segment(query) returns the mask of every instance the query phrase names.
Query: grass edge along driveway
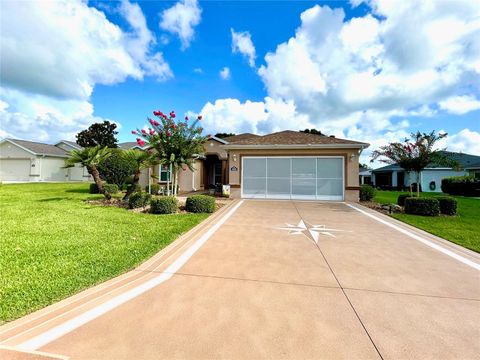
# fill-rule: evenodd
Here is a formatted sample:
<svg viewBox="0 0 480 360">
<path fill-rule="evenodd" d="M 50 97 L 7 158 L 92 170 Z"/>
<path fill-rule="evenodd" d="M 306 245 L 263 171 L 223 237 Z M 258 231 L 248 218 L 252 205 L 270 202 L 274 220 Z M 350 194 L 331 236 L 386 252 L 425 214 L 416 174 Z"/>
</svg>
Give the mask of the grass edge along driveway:
<svg viewBox="0 0 480 360">
<path fill-rule="evenodd" d="M 390 215 L 399 220 L 457 244 L 474 251 L 480 253 L 480 199 L 458 196 L 454 196 L 458 202 L 458 214 L 455 216 L 446 216 L 442 215 L 435 217 L 412 215 L 401 213 Z M 381 204 L 396 204 L 398 195 L 408 192 L 388 191 L 377 190 L 374 201 Z M 419 196 L 428 197 L 444 196 L 446 194 L 440 193 L 424 193 Z"/>
<path fill-rule="evenodd" d="M 101 195 L 93 195 L 88 193 L 89 184 L 53 183 L 39 183 L 37 184 L 16 184 L 0 185 L 0 324 L 10 321 L 51 304 L 132 269 L 153 255 L 206 218 L 207 214 L 185 214 L 157 215 L 136 213 L 115 207 L 106 207 L 87 204 L 83 200 L 101 198 Z"/>
</svg>

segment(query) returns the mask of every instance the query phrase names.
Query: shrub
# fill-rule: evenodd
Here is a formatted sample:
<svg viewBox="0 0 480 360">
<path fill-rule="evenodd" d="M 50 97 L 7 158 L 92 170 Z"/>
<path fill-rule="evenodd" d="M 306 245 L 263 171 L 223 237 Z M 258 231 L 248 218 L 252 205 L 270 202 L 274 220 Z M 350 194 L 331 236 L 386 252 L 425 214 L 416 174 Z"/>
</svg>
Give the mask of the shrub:
<svg viewBox="0 0 480 360">
<path fill-rule="evenodd" d="M 150 193 L 153 195 L 158 195 L 158 194 L 160 190 L 160 185 L 158 184 L 151 184 L 150 187 Z M 149 186 L 147 185 L 145 189 L 145 191 L 149 192 Z"/>
<path fill-rule="evenodd" d="M 405 199 L 413 196 L 410 194 L 400 194 L 397 199 L 397 204 L 400 206 L 405 206 Z"/>
<path fill-rule="evenodd" d="M 113 154 L 99 164 L 98 170 L 102 179 L 108 183 L 115 184 L 120 188 L 122 187 L 135 171 L 136 169 L 135 163 L 130 159 L 126 158 L 122 153 L 122 150 L 113 150 Z"/>
<path fill-rule="evenodd" d="M 442 179 L 442 184 L 441 186 L 442 192 L 452 195 L 473 196 L 480 196 L 480 179 L 475 179 L 475 177 L 469 176 L 457 176 L 455 177 L 449 177 Z"/>
<path fill-rule="evenodd" d="M 439 202 L 440 209 L 440 213 L 444 214 L 445 215 L 456 215 L 457 211 L 457 201 L 455 198 L 446 196 L 444 197 L 436 197 L 436 198 Z"/>
<path fill-rule="evenodd" d="M 375 195 L 376 191 L 377 190 L 370 185 L 362 185 L 360 188 L 360 201 L 369 201 L 373 199 Z"/>
<path fill-rule="evenodd" d="M 431 216 L 438 216 L 440 213 L 440 208 L 439 201 L 434 198 L 425 198 L 409 197 L 405 199 L 405 213 L 410 214 L 416 215 Z"/>
<path fill-rule="evenodd" d="M 215 210 L 215 198 L 210 196 L 202 195 L 194 195 L 187 198 L 186 203 L 186 210 L 193 213 L 213 213 Z"/>
<path fill-rule="evenodd" d="M 141 192 L 136 192 L 132 194 L 131 194 L 128 200 L 128 205 L 130 209 L 144 207 L 149 203 L 151 199 L 151 195 L 147 193 Z"/>
<path fill-rule="evenodd" d="M 140 192 L 141 192 L 141 186 L 138 184 L 132 185 L 134 184 L 129 184 L 126 189 L 127 191 L 132 187 L 134 187 L 133 193 Z"/>
<path fill-rule="evenodd" d="M 98 194 L 99 192 L 99 191 L 98 187 L 96 183 L 92 183 L 91 185 L 90 183 L 89 193 L 92 194 Z"/>
<path fill-rule="evenodd" d="M 115 184 L 110 184 L 106 183 L 108 184 L 104 184 L 104 190 L 111 194 L 115 194 L 118 193 L 119 189 L 119 187 Z"/>
<path fill-rule="evenodd" d="M 151 202 L 150 203 L 150 212 L 154 214 L 169 214 L 174 213 L 176 212 L 178 207 L 178 203 L 176 198 L 172 196 L 161 196 L 163 197 L 152 198 Z"/>
</svg>

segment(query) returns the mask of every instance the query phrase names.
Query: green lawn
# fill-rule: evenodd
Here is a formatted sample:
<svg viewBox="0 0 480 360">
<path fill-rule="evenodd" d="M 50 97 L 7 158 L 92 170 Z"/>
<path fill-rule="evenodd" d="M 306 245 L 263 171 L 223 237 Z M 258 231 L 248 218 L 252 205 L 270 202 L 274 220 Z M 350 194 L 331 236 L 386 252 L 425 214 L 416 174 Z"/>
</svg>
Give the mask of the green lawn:
<svg viewBox="0 0 480 360">
<path fill-rule="evenodd" d="M 404 214 L 393 214 L 392 216 L 397 219 L 448 240 L 477 252 L 480 252 L 480 199 L 468 198 L 469 197 L 454 196 L 458 201 L 458 216 L 450 216 L 428 217 Z M 399 194 L 405 193 L 404 192 L 390 191 L 377 191 L 374 200 L 379 203 L 384 204 L 396 203 Z M 421 196 L 430 197 L 445 195 L 440 193 L 422 193 Z"/>
<path fill-rule="evenodd" d="M 92 195 L 88 193 L 88 184 L 13 184 L 0 186 L 0 323 L 11 320 L 46 306 L 89 287 L 132 269 L 146 259 L 150 257 L 208 216 L 204 214 L 189 214 L 157 215 L 134 213 L 121 208 L 96 206 L 87 204 L 82 200 L 100 198 L 100 195 Z"/>
</svg>

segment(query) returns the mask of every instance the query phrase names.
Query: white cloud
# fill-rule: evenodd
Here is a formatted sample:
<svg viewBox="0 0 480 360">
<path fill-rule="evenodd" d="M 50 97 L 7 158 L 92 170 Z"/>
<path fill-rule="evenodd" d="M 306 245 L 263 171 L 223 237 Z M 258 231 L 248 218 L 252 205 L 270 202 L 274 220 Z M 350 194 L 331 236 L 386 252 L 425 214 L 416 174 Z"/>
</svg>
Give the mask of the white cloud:
<svg viewBox="0 0 480 360">
<path fill-rule="evenodd" d="M 466 128 L 458 132 L 459 133 L 450 134 L 438 145 L 441 147 L 446 147 L 448 151 L 453 151 L 476 155 L 480 155 L 480 132 L 472 130 Z"/>
<path fill-rule="evenodd" d="M 39 2 L 2 2 L 1 21 L 1 40 L 0 47 L 2 55 L 1 69 L 2 85 L 35 93 L 62 98 L 87 99 L 91 94 L 95 84 L 112 84 L 124 81 L 128 76 L 139 80 L 146 74 L 152 74 L 163 80 L 171 76 L 171 71 L 160 53 L 149 54 L 149 46 L 155 41 L 146 27 L 145 20 L 138 6 L 125 2 L 121 4 L 122 13 L 132 28 L 132 32 L 124 32 L 116 25 L 110 22 L 103 13 L 81 1 L 65 1 Z"/>
<path fill-rule="evenodd" d="M 43 96 L 27 94 L 14 90 L 7 90 L 3 89 L 1 93 L 2 98 L 5 99 L 0 107 L 0 116 L 1 120 L 0 129 L 0 136 L 17 138 L 36 141 L 44 141 L 53 142 L 62 139 L 75 140 L 75 135 L 78 131 L 86 128 L 94 122 L 101 122 L 108 119 L 99 118 L 93 114 L 94 110 L 92 104 L 87 101 L 79 100 L 61 100 Z"/>
<path fill-rule="evenodd" d="M 301 14 L 302 22 L 294 37 L 279 45 L 275 52 L 266 55 L 266 65 L 261 67 L 259 72 L 268 90 L 269 96 L 294 100 L 300 111 L 315 113 L 320 117 L 341 116 L 365 109 L 379 111 L 405 110 L 439 102 L 455 94 L 460 86 L 473 86 L 479 78 L 480 50 L 480 24 L 476 19 L 480 14 L 480 8 L 472 6 L 470 1 L 456 2 L 453 10 L 438 1 L 407 2 L 383 1 L 371 1 L 372 6 L 385 18 L 379 19 L 369 15 L 345 21 L 345 15 L 342 9 L 332 9 L 327 6 L 314 6 Z"/>
<path fill-rule="evenodd" d="M 246 57 L 250 66 L 251 67 L 255 67 L 256 50 L 253 43 L 251 38 L 251 34 L 247 31 L 241 32 L 236 32 L 232 27 L 231 31 L 232 39 L 232 53 L 239 53 Z"/>
<path fill-rule="evenodd" d="M 231 78 L 231 73 L 229 68 L 228 67 L 224 67 L 219 73 L 220 77 L 224 80 L 227 80 Z"/>
<path fill-rule="evenodd" d="M 195 68 L 192 70 L 196 73 L 201 74 L 203 73 L 203 69 L 201 68 Z"/>
<path fill-rule="evenodd" d="M 306 128 L 311 127 L 308 117 L 304 115 L 298 114 L 293 103 L 289 102 L 277 101 L 271 98 L 267 97 L 262 101 L 257 102 L 249 101 L 242 103 L 236 99 L 229 98 L 216 100 L 213 104 L 209 102 L 204 106 L 200 112 L 203 116 L 202 122 L 206 131 L 211 133 L 222 132 L 230 132 L 239 133 L 248 132 L 260 134 L 276 131 L 289 128 L 294 124 L 299 128 Z"/>
<path fill-rule="evenodd" d="M 194 27 L 200 23 L 202 10 L 199 5 L 197 0 L 181 0 L 171 7 L 163 11 L 161 15 L 160 28 L 176 35 L 181 39 L 182 49 L 186 49 L 189 46 L 195 35 Z"/>
<path fill-rule="evenodd" d="M 455 96 L 451 97 L 439 102 L 439 107 L 442 109 L 454 114 L 460 115 L 476 110 L 480 109 L 480 101 L 473 96 L 465 95 L 463 96 Z"/>
<path fill-rule="evenodd" d="M 124 81 L 128 76 L 140 80 L 146 75 L 162 80 L 173 76 L 161 53 L 151 51 L 155 41 L 153 33 L 148 30 L 144 16 L 139 6 L 125 0 L 115 9 L 106 6 L 106 11 L 116 11 L 125 21 L 130 29 L 124 30 L 107 19 L 104 13 L 82 1 L 24 2 L 4 2 L 0 14 L 1 31 L 0 50 L 2 54 L 0 99 L 4 105 L 0 111 L 0 134 L 43 141 L 55 141 L 61 138 L 72 138 L 74 134 L 92 123 L 103 119 L 95 116 L 93 106 L 88 100 L 96 84 L 114 84 Z"/>
</svg>

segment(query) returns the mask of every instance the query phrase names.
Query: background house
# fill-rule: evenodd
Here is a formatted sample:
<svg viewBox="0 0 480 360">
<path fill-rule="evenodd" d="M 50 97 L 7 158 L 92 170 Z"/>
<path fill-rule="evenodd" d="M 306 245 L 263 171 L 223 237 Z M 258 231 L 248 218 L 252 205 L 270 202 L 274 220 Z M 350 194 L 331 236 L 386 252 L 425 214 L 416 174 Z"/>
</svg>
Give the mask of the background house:
<svg viewBox="0 0 480 360">
<path fill-rule="evenodd" d="M 480 156 L 461 153 L 444 151 L 443 153 L 449 158 L 458 162 L 461 168 L 455 169 L 435 164 L 431 164 L 420 173 L 420 183 L 422 191 L 429 192 L 441 192 L 441 180 L 446 177 L 469 175 L 480 176 Z M 390 189 L 402 189 L 408 187 L 412 184 L 416 183 L 416 176 L 413 172 L 409 174 L 397 165 L 393 164 L 372 170 L 372 182 L 376 187 Z"/>
<path fill-rule="evenodd" d="M 5 139 L 0 142 L 0 181 L 5 182 L 31 182 L 54 181 L 90 181 L 91 179 L 86 169 L 78 165 L 68 169 L 63 167 L 69 151 L 80 148 L 76 143 L 63 140 L 54 145 L 15 139 Z"/>
</svg>

